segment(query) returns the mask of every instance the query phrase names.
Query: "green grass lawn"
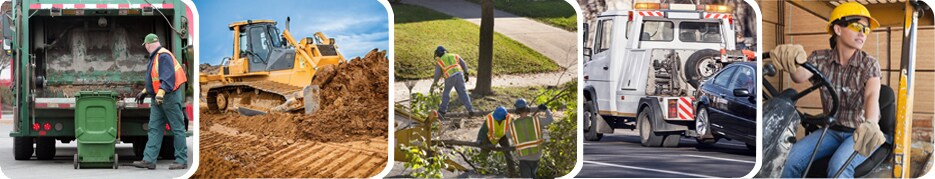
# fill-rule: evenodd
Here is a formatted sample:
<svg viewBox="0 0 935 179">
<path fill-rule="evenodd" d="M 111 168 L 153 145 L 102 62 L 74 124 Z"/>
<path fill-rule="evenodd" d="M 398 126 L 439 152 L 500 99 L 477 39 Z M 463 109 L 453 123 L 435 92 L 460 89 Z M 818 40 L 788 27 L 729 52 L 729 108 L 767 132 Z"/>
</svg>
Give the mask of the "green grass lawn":
<svg viewBox="0 0 935 179">
<path fill-rule="evenodd" d="M 577 30 L 577 17 L 574 8 L 564 0 L 494 0 L 495 8 L 504 11 L 520 16 L 531 18 L 566 30 L 573 31 Z M 482 0 L 466 0 L 477 4 L 481 4 Z"/>
<path fill-rule="evenodd" d="M 423 7 L 403 4 L 393 4 L 392 6 L 395 16 L 395 57 L 394 62 L 396 79 L 416 79 L 431 78 L 434 73 L 434 51 L 438 45 L 443 45 L 451 53 L 459 54 L 468 65 L 471 74 L 476 75 L 478 58 L 479 26 L 467 21 L 446 15 Z M 526 46 L 500 34 L 495 32 L 494 45 L 493 71 L 494 75 L 503 74 L 535 73 L 557 71 L 562 69 L 550 59 Z"/>
</svg>

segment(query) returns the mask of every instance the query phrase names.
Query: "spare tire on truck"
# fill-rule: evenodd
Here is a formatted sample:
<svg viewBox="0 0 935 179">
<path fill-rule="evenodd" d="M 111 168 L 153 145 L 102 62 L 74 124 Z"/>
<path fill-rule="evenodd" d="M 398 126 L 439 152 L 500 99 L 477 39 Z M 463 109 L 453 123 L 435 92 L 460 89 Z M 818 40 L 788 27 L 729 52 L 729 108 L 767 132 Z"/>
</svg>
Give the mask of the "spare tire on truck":
<svg viewBox="0 0 935 179">
<path fill-rule="evenodd" d="M 709 78 L 718 72 L 723 66 L 721 63 L 719 63 L 717 58 L 720 57 L 720 52 L 716 50 L 712 49 L 704 49 L 695 52 L 689 57 L 685 66 L 685 77 L 689 84 L 696 88 L 700 85 L 700 83 Z"/>
</svg>

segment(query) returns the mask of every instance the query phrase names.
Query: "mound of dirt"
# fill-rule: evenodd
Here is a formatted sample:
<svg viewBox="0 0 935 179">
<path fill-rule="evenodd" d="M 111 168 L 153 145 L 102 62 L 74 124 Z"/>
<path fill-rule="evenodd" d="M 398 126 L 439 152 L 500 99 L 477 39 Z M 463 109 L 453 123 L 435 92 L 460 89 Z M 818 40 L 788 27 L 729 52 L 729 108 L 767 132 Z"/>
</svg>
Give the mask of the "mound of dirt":
<svg viewBox="0 0 935 179">
<path fill-rule="evenodd" d="M 320 70 L 312 84 L 320 84 L 321 92 L 319 93 L 321 99 L 319 111 L 312 115 L 301 119 L 303 127 L 302 129 L 307 139 L 311 140 L 327 142 L 335 141 L 336 142 L 380 136 L 387 136 L 388 108 L 388 62 L 385 51 L 380 52 L 374 49 L 363 58 L 355 58 L 345 63 Z"/>
<path fill-rule="evenodd" d="M 363 58 L 355 58 L 346 63 L 320 68 L 313 83 L 320 86 L 320 108 L 314 115 L 296 114 L 270 114 L 250 117 L 231 112 L 222 113 L 210 112 L 205 105 L 201 107 L 200 130 L 201 169 L 197 170 L 193 178 L 224 178 L 247 177 L 256 178 L 279 177 L 328 177 L 357 178 L 373 176 L 381 171 L 387 165 L 388 105 L 388 62 L 385 51 L 373 50 Z M 201 69 L 211 71 L 209 66 Z"/>
</svg>

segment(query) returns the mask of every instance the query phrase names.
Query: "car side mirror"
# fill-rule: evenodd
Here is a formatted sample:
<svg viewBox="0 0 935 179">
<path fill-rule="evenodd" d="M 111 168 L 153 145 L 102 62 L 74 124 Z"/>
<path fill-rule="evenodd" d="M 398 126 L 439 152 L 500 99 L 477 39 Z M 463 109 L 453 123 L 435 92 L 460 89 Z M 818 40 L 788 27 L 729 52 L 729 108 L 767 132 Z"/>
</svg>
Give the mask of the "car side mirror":
<svg viewBox="0 0 935 179">
<path fill-rule="evenodd" d="M 750 96 L 750 92 L 746 89 L 734 89 L 733 91 L 733 95 L 737 97 L 748 97 Z"/>
<path fill-rule="evenodd" d="M 584 48 L 583 52 L 583 56 L 587 57 L 591 57 L 592 53 L 592 49 L 590 48 Z"/>
</svg>

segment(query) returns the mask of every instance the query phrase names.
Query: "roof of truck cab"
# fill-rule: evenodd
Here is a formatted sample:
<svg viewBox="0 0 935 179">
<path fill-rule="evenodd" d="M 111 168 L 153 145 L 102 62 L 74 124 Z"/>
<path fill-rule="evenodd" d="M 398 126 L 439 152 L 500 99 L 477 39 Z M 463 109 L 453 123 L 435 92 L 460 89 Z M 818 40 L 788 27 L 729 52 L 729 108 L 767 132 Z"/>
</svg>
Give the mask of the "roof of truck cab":
<svg viewBox="0 0 935 179">
<path fill-rule="evenodd" d="M 276 22 L 272 20 L 249 20 L 245 21 L 235 22 L 229 25 L 229 29 L 234 30 L 232 29 L 236 26 L 239 26 L 251 24 L 270 23 L 274 25 L 276 24 Z"/>
</svg>

